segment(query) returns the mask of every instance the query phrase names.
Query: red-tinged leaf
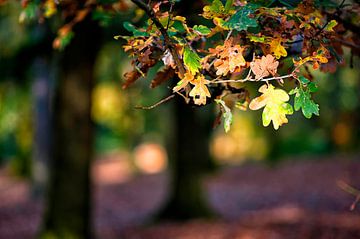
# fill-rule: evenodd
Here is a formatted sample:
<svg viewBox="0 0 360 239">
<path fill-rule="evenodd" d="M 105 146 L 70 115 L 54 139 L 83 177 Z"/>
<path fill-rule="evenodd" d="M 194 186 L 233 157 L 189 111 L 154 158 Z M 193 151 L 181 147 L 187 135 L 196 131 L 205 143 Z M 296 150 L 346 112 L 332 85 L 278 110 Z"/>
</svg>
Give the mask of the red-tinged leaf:
<svg viewBox="0 0 360 239">
<path fill-rule="evenodd" d="M 142 74 L 139 71 L 135 69 L 129 72 L 126 72 L 124 75 L 124 79 L 125 81 L 122 87 L 124 89 L 128 88 L 131 84 L 133 84 L 136 80 L 140 78 Z"/>
<path fill-rule="evenodd" d="M 174 68 L 173 70 L 170 66 L 166 66 L 163 70 L 157 72 L 157 73 L 152 81 L 150 85 L 151 88 L 154 88 L 165 82 L 174 77 L 175 73 Z"/>
</svg>

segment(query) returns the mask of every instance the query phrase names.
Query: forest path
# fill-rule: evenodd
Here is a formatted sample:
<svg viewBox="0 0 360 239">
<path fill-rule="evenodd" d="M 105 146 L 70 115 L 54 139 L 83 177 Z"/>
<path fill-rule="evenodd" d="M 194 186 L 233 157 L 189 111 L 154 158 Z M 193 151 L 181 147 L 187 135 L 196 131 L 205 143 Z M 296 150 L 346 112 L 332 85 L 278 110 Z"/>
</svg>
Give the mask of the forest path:
<svg viewBox="0 0 360 239">
<path fill-rule="evenodd" d="M 207 195 L 210 203 L 221 219 L 212 221 L 195 220 L 184 223 L 166 223 L 144 226 L 165 200 L 167 178 L 165 174 L 149 175 L 128 175 L 121 160 L 107 159 L 96 163 L 94 169 L 95 184 L 94 189 L 94 219 L 96 234 L 102 239 L 122 238 L 135 239 L 165 239 L 169 238 L 188 239 L 297 239 L 360 239 L 360 208 L 350 212 L 349 208 L 355 197 L 339 189 L 338 182 L 342 181 L 360 188 L 360 155 L 353 156 L 334 156 L 315 159 L 311 158 L 284 162 L 275 167 L 270 167 L 253 163 L 240 166 L 227 167 L 206 180 Z M 21 180 L 12 178 L 3 170 L 0 173 L 0 239 L 18 239 L 34 238 L 40 225 L 42 210 L 42 200 L 31 198 L 29 184 Z"/>
</svg>

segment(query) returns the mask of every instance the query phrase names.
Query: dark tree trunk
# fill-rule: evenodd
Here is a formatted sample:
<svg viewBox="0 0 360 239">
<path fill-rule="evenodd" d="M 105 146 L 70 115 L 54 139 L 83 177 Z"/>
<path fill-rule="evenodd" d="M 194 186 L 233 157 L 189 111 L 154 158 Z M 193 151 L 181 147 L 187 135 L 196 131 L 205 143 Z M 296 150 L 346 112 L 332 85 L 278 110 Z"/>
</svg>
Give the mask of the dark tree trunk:
<svg viewBox="0 0 360 239">
<path fill-rule="evenodd" d="M 90 193 L 90 166 L 92 155 L 92 146 L 93 142 L 92 125 L 90 114 L 91 110 L 91 93 L 93 86 L 93 73 L 94 65 L 100 42 L 100 37 L 101 33 L 98 25 L 89 19 L 85 19 L 84 21 L 76 25 L 74 29 L 75 36 L 70 45 L 66 47 L 61 57 L 59 69 L 59 80 L 55 95 L 55 101 L 53 115 L 53 143 L 52 152 L 53 162 L 49 190 L 48 204 L 46 209 L 44 229 L 41 237 L 45 238 L 91 238 Z"/>
<path fill-rule="evenodd" d="M 193 108 L 185 103 L 181 97 L 177 98 L 174 106 L 175 122 L 175 127 L 171 141 L 172 145 L 169 145 L 169 154 L 171 170 L 170 173 L 170 193 L 168 201 L 158 217 L 166 219 L 176 219 L 180 220 L 203 217 L 210 217 L 214 215 L 209 208 L 206 199 L 205 191 L 202 184 L 202 180 L 205 175 L 215 169 L 215 165 L 210 156 L 209 149 L 209 142 L 212 126 L 212 109 L 211 105 L 201 108 Z"/>
<path fill-rule="evenodd" d="M 159 219 L 176 219 L 180 220 L 204 217 L 211 217 L 214 215 L 206 200 L 206 195 L 202 183 L 202 179 L 208 174 L 215 171 L 217 167 L 210 155 L 209 144 L 214 117 L 213 107 L 211 104 L 205 107 L 193 107 L 186 105 L 181 97 L 177 97 L 174 106 L 174 132 L 169 146 L 170 172 L 170 190 L 168 200 L 159 214 Z M 202 1 L 183 0 L 175 5 L 177 14 L 187 17 L 187 22 L 191 25 L 198 24 L 197 19 L 190 15 L 190 8 L 192 12 L 201 11 L 204 5 Z"/>
<path fill-rule="evenodd" d="M 43 196 L 48 178 L 48 169 L 50 153 L 50 129 L 51 131 L 50 122 L 50 83 L 51 79 L 50 74 L 50 65 L 48 59 L 45 57 L 38 57 L 35 61 L 33 68 L 34 68 L 34 81 L 32 89 L 34 110 L 34 144 L 33 149 L 32 172 L 32 192 L 35 197 Z"/>
</svg>

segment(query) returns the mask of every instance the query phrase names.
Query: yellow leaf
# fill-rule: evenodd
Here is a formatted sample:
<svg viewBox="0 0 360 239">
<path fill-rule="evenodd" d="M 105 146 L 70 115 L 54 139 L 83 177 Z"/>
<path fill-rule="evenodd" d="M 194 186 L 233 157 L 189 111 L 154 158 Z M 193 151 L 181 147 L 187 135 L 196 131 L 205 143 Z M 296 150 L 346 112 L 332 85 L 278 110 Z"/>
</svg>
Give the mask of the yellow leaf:
<svg viewBox="0 0 360 239">
<path fill-rule="evenodd" d="M 262 95 L 254 99 L 250 102 L 249 107 L 252 110 L 257 110 L 265 106 L 262 116 L 263 125 L 268 126 L 272 120 L 274 129 L 278 129 L 281 125 L 288 122 L 288 120 L 286 117 L 287 114 L 293 114 L 293 109 L 290 104 L 286 103 L 289 99 L 289 95 L 283 90 L 279 89 L 275 89 L 273 85 L 269 84 L 269 85 L 266 84 L 260 87 L 259 92 L 263 93 Z"/>
<path fill-rule="evenodd" d="M 276 38 L 275 40 L 274 38 L 270 44 L 270 51 L 274 54 L 277 59 L 281 58 L 282 56 L 285 57 L 287 56 L 287 52 L 285 48 L 281 45 L 282 39 L 280 38 Z"/>
<path fill-rule="evenodd" d="M 211 97 L 211 95 L 206 85 L 207 84 L 209 83 L 205 78 L 203 75 L 199 75 L 195 80 L 191 81 L 191 85 L 192 83 L 194 86 L 192 90 L 190 91 L 189 96 L 193 97 L 194 103 L 197 105 L 206 104 L 206 97 Z"/>
<path fill-rule="evenodd" d="M 186 87 L 188 84 L 189 83 L 194 80 L 194 75 L 192 75 L 190 71 L 187 71 L 184 75 L 184 76 L 177 84 L 173 89 L 173 92 L 177 92 Z"/>
</svg>

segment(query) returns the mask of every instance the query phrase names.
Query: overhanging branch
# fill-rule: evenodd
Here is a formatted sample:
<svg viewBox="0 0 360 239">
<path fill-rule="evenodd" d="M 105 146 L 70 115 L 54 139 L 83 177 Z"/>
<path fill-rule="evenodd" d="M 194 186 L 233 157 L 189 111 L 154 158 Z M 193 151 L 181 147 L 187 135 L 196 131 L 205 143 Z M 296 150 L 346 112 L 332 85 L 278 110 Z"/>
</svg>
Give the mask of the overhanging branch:
<svg viewBox="0 0 360 239">
<path fill-rule="evenodd" d="M 186 71 L 181 60 L 179 55 L 168 34 L 166 30 L 160 22 L 156 17 L 154 11 L 146 4 L 141 0 L 130 0 L 140 8 L 145 11 L 145 12 L 153 22 L 157 28 L 158 28 L 162 35 L 166 46 L 170 52 L 178 69 L 181 78 L 183 77 Z"/>
</svg>

